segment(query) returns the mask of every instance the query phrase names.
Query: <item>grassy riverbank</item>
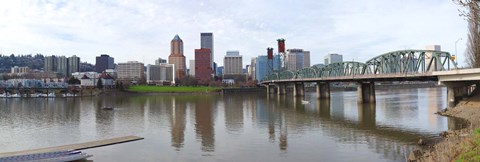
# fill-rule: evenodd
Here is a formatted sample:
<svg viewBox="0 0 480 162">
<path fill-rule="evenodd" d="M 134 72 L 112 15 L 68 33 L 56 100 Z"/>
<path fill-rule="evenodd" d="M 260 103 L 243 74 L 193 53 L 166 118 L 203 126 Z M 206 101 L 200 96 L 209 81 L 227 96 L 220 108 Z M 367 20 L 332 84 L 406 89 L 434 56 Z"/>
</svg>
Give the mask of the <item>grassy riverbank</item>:
<svg viewBox="0 0 480 162">
<path fill-rule="evenodd" d="M 194 87 L 180 86 L 176 87 L 172 86 L 147 86 L 140 85 L 136 86 L 130 86 L 127 90 L 132 92 L 149 93 L 203 93 L 214 92 L 218 92 L 222 89 L 218 87 L 206 87 L 204 86 Z"/>
<path fill-rule="evenodd" d="M 418 161 L 452 161 L 461 162 L 480 161 L 480 95 L 477 95 L 460 102 L 455 108 L 447 109 L 442 115 L 455 117 L 464 119 L 468 121 L 470 125 L 464 129 L 452 131 L 450 130 L 443 133 L 440 135 L 444 138 L 442 141 L 436 144 L 430 149 L 424 152 L 421 158 L 418 159 Z"/>
</svg>

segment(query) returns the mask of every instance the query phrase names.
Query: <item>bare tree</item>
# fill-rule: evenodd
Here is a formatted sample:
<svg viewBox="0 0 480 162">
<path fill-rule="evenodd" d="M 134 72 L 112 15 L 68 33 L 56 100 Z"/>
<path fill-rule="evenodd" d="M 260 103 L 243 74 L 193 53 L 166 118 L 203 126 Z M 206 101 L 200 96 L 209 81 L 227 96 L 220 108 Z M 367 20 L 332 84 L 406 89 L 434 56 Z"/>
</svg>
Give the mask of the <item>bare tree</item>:
<svg viewBox="0 0 480 162">
<path fill-rule="evenodd" d="M 475 68 L 479 68 L 480 66 L 480 0 L 453 0 L 453 2 L 463 7 L 465 9 L 459 9 L 460 15 L 461 16 L 465 17 L 468 22 L 468 26 L 469 30 L 468 37 L 467 48 L 466 53 L 467 63 L 470 67 Z"/>
</svg>

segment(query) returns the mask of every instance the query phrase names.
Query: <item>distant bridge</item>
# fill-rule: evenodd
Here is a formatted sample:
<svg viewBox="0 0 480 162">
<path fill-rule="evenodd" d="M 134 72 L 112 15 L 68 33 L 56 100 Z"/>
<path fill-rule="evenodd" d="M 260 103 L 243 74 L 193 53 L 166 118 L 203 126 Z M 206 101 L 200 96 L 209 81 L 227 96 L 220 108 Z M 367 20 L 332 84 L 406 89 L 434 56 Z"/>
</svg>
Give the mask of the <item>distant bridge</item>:
<svg viewBox="0 0 480 162">
<path fill-rule="evenodd" d="M 287 84 L 293 84 L 293 92 L 294 96 L 304 96 L 304 82 L 313 82 L 317 83 L 317 94 L 318 98 L 330 98 L 330 93 L 329 82 L 358 82 L 358 89 L 359 103 L 375 102 L 375 89 L 374 82 L 379 81 L 438 81 L 445 84 L 449 90 L 447 98 L 450 107 L 455 106 L 459 99 L 473 92 L 471 85 L 480 81 L 480 69 L 470 69 L 458 70 L 457 66 L 450 53 L 442 51 L 426 50 L 399 50 L 380 55 L 369 60 L 364 63 L 360 62 L 342 62 L 329 64 L 324 67 L 309 67 L 296 71 L 279 71 L 269 75 L 260 83 L 267 87 L 267 93 L 271 94 L 276 90 L 278 95 L 285 95 Z"/>
</svg>

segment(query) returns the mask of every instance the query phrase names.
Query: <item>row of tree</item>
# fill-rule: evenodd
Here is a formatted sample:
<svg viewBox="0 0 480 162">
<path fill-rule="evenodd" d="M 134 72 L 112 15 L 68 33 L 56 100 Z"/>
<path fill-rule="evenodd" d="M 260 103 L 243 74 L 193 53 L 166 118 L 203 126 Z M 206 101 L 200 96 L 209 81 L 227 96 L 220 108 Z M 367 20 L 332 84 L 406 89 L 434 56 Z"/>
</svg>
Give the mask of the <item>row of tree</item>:
<svg viewBox="0 0 480 162">
<path fill-rule="evenodd" d="M 465 54 L 467 59 L 466 61 L 469 66 L 473 68 L 480 68 L 480 0 L 454 0 L 452 1 L 464 8 L 460 9 L 459 8 L 460 16 L 461 16 L 465 18 L 468 22 L 468 28 L 469 30 L 467 44 L 467 48 Z"/>
</svg>

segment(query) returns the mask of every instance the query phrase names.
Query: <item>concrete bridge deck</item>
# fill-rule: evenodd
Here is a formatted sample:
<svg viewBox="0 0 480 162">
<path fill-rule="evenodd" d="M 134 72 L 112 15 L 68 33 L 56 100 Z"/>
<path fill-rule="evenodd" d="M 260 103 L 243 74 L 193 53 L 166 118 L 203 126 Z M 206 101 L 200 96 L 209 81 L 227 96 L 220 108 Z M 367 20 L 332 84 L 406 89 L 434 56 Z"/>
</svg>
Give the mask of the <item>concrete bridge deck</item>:
<svg viewBox="0 0 480 162">
<path fill-rule="evenodd" d="M 125 137 L 120 137 L 108 139 L 92 141 L 88 142 L 74 144 L 58 146 L 43 148 L 27 150 L 10 152 L 0 153 L 0 157 L 4 157 L 32 154 L 50 152 L 56 151 L 75 150 L 81 150 L 105 146 L 117 144 L 134 141 L 141 140 L 145 138 L 134 136 L 123 136 Z"/>
</svg>

